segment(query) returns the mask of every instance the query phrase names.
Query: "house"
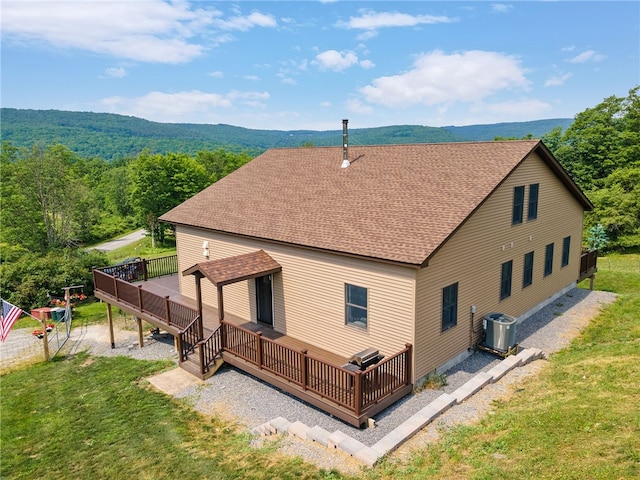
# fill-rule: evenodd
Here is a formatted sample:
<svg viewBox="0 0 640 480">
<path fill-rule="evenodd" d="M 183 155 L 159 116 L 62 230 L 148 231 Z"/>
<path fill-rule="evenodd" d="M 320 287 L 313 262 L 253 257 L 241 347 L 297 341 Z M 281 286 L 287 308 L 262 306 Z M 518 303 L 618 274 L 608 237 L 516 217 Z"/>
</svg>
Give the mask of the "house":
<svg viewBox="0 0 640 480">
<path fill-rule="evenodd" d="M 217 306 L 222 318 L 225 312 L 344 357 L 372 348 L 387 357 L 411 344 L 411 383 L 435 370 L 441 371 L 462 360 L 481 339 L 483 317 L 491 312 L 502 312 L 522 320 L 576 285 L 580 272 L 583 214 L 593 206 L 540 140 L 369 146 L 273 148 L 160 217 L 175 226 L 181 294 L 206 305 Z"/>
</svg>

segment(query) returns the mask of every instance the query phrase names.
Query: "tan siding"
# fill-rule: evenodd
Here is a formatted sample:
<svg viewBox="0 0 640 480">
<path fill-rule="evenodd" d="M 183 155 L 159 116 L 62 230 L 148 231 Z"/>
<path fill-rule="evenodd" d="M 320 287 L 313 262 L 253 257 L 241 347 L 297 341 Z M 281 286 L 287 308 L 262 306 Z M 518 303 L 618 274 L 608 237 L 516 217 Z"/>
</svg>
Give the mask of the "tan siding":
<svg viewBox="0 0 640 480">
<path fill-rule="evenodd" d="M 496 310 L 518 317 L 576 280 L 578 275 L 583 213 L 582 208 L 551 171 L 537 156 L 533 155 L 522 163 L 430 261 L 428 266 L 420 271 L 417 278 L 416 365 L 416 379 L 426 374 L 464 351 L 470 346 L 471 304 L 476 306 L 475 322 L 476 338 L 481 334 L 482 319 L 485 314 Z M 459 281 L 458 325 L 441 333 L 441 304 L 442 288 Z M 520 225 L 511 225 L 514 186 L 525 185 L 524 223 Z M 512 296 L 500 302 L 501 264 L 513 259 Z M 528 186 L 533 183 L 540 183 L 537 220 L 527 221 Z M 534 251 L 533 284 L 523 290 L 522 285 L 525 253 Z M 543 278 L 545 245 L 555 243 L 553 273 Z M 571 235 L 571 256 L 569 266 L 561 268 L 563 237 Z"/>
<path fill-rule="evenodd" d="M 413 343 L 413 334 L 415 270 L 396 266 L 225 235 L 179 226 L 177 232 L 179 263 L 180 272 L 204 260 L 201 247 L 204 240 L 209 242 L 210 259 L 217 259 L 263 249 L 282 266 L 282 272 L 274 275 L 274 326 L 276 330 L 343 356 L 347 356 L 369 347 L 378 348 L 385 356 L 399 351 L 408 343 Z M 369 318 L 367 331 L 344 324 L 344 288 L 345 282 L 368 288 Z M 223 287 L 225 311 L 255 322 L 256 316 L 254 282 L 245 281 Z M 207 281 L 203 281 L 203 302 L 216 307 L 217 301 L 215 288 Z M 181 281 L 181 292 L 189 297 L 195 298 L 195 283 L 192 277 L 183 277 Z"/>
</svg>

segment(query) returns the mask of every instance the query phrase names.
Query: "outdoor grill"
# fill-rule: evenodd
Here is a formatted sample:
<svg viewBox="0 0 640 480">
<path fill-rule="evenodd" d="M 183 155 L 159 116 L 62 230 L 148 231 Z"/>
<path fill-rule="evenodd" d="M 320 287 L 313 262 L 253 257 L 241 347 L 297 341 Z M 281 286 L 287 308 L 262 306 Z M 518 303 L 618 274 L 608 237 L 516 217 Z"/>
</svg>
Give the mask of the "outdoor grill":
<svg viewBox="0 0 640 480">
<path fill-rule="evenodd" d="M 349 364 L 351 364 L 359 367 L 360 370 L 364 370 L 370 366 L 375 364 L 384 358 L 384 355 L 379 354 L 379 350 L 372 348 L 368 348 L 364 350 L 353 355 L 349 360 Z"/>
</svg>

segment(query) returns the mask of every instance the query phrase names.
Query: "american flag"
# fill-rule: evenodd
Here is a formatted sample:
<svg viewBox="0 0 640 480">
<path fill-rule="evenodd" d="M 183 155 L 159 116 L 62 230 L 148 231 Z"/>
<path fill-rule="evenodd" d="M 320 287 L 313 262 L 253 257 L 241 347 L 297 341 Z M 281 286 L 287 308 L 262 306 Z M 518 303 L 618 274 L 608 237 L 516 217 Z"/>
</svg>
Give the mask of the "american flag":
<svg viewBox="0 0 640 480">
<path fill-rule="evenodd" d="M 23 310 L 1 299 L 1 320 L 0 337 L 0 341 L 4 342 L 9 333 L 10 330 L 13 325 L 22 314 Z"/>
</svg>

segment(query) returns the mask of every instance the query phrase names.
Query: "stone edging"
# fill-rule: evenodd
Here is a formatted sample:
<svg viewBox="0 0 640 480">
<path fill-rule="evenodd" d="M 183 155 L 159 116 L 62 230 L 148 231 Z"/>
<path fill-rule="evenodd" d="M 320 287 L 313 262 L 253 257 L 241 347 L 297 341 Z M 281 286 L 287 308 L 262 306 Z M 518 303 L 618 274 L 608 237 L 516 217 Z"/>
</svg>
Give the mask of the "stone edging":
<svg viewBox="0 0 640 480">
<path fill-rule="evenodd" d="M 255 428 L 255 432 L 264 436 L 278 433 L 282 434 L 286 433 L 304 440 L 314 441 L 329 448 L 339 449 L 369 466 L 373 466 L 383 457 L 397 448 L 448 409 L 453 406 L 461 403 L 476 393 L 489 383 L 495 383 L 507 373 L 516 367 L 523 366 L 544 356 L 543 351 L 535 348 L 529 348 L 520 351 L 517 355 L 508 356 L 497 365 L 486 372 L 480 372 L 456 390 L 449 394 L 445 393 L 402 423 L 384 437 L 370 447 L 339 430 L 332 433 L 318 426 L 310 427 L 299 421 L 291 422 L 282 417 L 278 417 Z"/>
</svg>

